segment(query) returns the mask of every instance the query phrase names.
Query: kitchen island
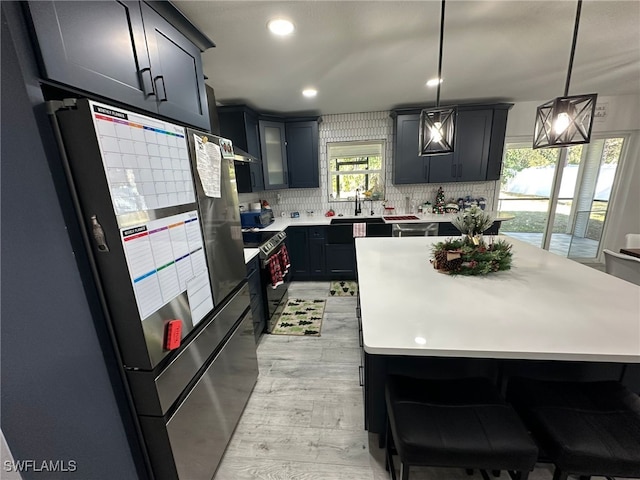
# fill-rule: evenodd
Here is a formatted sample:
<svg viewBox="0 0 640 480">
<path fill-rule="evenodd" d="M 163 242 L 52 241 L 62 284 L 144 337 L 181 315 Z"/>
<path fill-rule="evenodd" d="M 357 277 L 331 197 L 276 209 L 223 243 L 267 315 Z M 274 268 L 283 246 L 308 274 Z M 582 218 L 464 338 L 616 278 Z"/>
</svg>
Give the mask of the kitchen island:
<svg viewBox="0 0 640 480">
<path fill-rule="evenodd" d="M 365 413 L 367 429 L 377 434 L 384 429 L 384 381 L 387 373 L 402 373 L 420 376 L 475 375 L 489 376 L 502 385 L 511 374 L 529 374 L 575 378 L 615 378 L 636 383 L 640 364 L 640 287 L 612 276 L 509 237 L 497 236 L 513 244 L 513 260 L 511 270 L 480 277 L 457 276 L 440 273 L 430 265 L 431 246 L 444 237 L 382 238 L 357 238 L 356 243 L 361 331 L 364 354 Z"/>
</svg>

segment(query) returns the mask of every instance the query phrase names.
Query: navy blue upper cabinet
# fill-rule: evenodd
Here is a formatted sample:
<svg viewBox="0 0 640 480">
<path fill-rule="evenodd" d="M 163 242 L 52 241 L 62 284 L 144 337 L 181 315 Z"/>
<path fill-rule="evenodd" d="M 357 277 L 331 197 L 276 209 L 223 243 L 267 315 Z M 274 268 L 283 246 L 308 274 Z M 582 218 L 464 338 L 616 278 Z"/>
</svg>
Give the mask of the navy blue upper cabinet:
<svg viewBox="0 0 640 480">
<path fill-rule="evenodd" d="M 159 114 L 174 119 L 209 130 L 211 128 L 205 88 L 204 76 L 200 50 L 166 20 L 145 3 L 141 3 L 142 15 L 156 98 Z"/>
<path fill-rule="evenodd" d="M 217 108 L 220 126 L 220 135 L 225 138 L 232 140 L 233 144 L 237 146 L 258 159 L 261 159 L 258 118 L 258 114 L 246 106 L 241 105 L 237 106 L 223 106 Z"/>
<path fill-rule="evenodd" d="M 47 1 L 35 1 L 27 3 L 37 42 L 43 78 L 102 97 L 208 130 L 210 126 L 200 49 L 162 17 L 146 4 L 133 1 L 59 2 Z"/>
<path fill-rule="evenodd" d="M 221 136 L 232 140 L 234 144 L 262 161 L 260 171 L 251 164 L 251 190 L 238 190 L 241 192 L 288 188 L 319 188 L 318 141 L 318 117 L 298 117 L 292 118 L 273 115 L 261 115 L 244 105 L 218 107 L 218 112 Z M 249 179 L 244 184 L 249 185 Z"/>
<path fill-rule="evenodd" d="M 319 188 L 318 153 L 318 118 L 291 118 L 264 116 L 259 119 L 259 126 L 265 189 L 300 188 Z"/>
<path fill-rule="evenodd" d="M 317 120 L 311 120 L 309 121 L 288 121 L 285 125 L 285 132 L 287 147 L 288 179 L 288 184 L 290 188 L 319 188 L 318 141 L 318 124 Z"/>
<path fill-rule="evenodd" d="M 393 165 L 393 183 L 397 184 L 428 183 L 429 167 L 429 161 L 428 157 L 422 157 L 418 155 L 419 149 L 419 140 L 418 138 L 420 113 L 413 113 L 409 114 L 394 115 L 396 138 Z"/>
<path fill-rule="evenodd" d="M 394 159 L 394 183 L 430 183 L 467 182 L 497 180 L 500 174 L 506 129 L 507 114 L 512 104 L 496 104 L 494 105 L 468 105 L 458 106 L 455 147 L 454 153 L 421 157 L 418 155 L 419 111 L 398 111 L 396 121 L 396 147 Z"/>
<path fill-rule="evenodd" d="M 281 122 L 262 120 L 262 118 L 259 123 L 262 159 L 262 165 L 264 176 L 264 186 L 266 190 L 288 188 L 288 176 L 285 131 L 285 124 Z"/>
<path fill-rule="evenodd" d="M 486 173 L 491 130 L 492 110 L 488 109 L 467 111 L 459 110 L 456 121 L 456 131 L 455 149 L 453 154 L 429 156 L 430 163 L 429 183 L 455 182 L 460 181 L 469 182 L 486 180 Z"/>
</svg>

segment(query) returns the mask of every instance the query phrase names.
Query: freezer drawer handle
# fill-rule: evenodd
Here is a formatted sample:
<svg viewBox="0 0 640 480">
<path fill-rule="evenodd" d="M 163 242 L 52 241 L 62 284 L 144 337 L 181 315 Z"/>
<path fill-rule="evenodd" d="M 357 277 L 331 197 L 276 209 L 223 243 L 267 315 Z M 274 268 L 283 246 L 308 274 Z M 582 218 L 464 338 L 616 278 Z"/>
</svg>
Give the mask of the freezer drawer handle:
<svg viewBox="0 0 640 480">
<path fill-rule="evenodd" d="M 109 252 L 109 248 L 106 242 L 106 237 L 104 231 L 102 227 L 98 221 L 96 215 L 91 216 L 92 230 L 94 240 L 97 248 L 99 252 Z"/>
</svg>

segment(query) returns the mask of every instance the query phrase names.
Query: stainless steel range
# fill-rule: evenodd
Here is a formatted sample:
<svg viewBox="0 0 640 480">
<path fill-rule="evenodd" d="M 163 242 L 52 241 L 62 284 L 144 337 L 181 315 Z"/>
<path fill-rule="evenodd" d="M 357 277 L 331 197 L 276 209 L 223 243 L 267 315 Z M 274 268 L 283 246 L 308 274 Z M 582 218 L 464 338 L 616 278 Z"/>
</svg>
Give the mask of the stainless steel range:
<svg viewBox="0 0 640 480">
<path fill-rule="evenodd" d="M 288 298 L 288 287 L 290 283 L 291 273 L 284 274 L 282 283 L 274 287 L 271 274 L 269 267 L 269 263 L 279 254 L 281 248 L 286 245 L 286 233 L 282 231 L 267 231 L 256 229 L 243 230 L 243 240 L 245 248 L 259 248 L 260 268 L 261 280 L 263 291 L 263 297 L 265 301 L 264 310 L 267 316 L 267 332 L 270 334 L 282 311 L 286 305 Z"/>
</svg>

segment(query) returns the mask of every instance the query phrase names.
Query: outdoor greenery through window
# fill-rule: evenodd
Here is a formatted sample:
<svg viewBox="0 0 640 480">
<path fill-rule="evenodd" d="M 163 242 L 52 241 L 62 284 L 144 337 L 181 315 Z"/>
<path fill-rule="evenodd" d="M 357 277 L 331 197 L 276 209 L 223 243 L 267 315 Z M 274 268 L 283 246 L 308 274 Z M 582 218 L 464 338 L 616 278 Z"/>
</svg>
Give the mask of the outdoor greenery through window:
<svg viewBox="0 0 640 480">
<path fill-rule="evenodd" d="M 529 145 L 507 144 L 504 158 L 500 194 L 499 209 L 501 213 L 515 215 L 514 219 L 503 224 L 503 232 L 542 247 L 547 239 L 550 251 L 569 257 L 593 258 L 597 256 L 610 196 L 624 141 L 622 137 L 593 139 L 589 144 L 579 145 L 566 149 L 543 149 L 533 150 Z M 560 186 L 554 190 L 554 178 L 561 173 Z M 559 165 L 562 171 L 556 172 Z"/>
<path fill-rule="evenodd" d="M 383 176 L 384 168 L 384 157 L 385 143 L 384 140 L 362 141 L 327 143 L 327 154 L 329 169 L 329 201 L 353 201 L 357 192 L 362 199 L 379 200 L 384 199 L 384 180 Z"/>
</svg>

